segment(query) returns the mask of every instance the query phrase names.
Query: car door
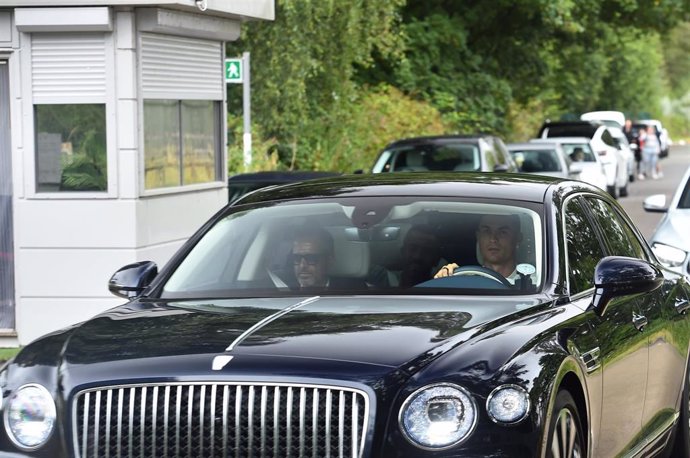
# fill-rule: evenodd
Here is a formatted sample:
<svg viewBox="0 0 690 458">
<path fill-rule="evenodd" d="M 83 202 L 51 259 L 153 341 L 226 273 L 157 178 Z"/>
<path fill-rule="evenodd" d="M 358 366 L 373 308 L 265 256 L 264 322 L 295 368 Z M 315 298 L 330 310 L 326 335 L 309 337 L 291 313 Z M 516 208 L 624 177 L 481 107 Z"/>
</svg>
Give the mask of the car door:
<svg viewBox="0 0 690 458">
<path fill-rule="evenodd" d="M 636 298 L 624 297 L 612 300 L 603 317 L 593 314 L 592 325 L 599 344 L 598 361 L 603 368 L 601 392 L 600 418 L 592 418 L 592 425 L 600 424 L 599 430 L 591 432 L 595 438 L 593 456 L 602 457 L 624 455 L 641 444 L 640 432 L 646 387 L 648 360 L 648 349 L 646 336 L 635 327 L 632 320 L 640 314 Z M 605 232 L 600 230 L 583 196 L 571 199 L 566 205 L 564 213 L 568 270 L 568 285 L 571 298 L 578 298 L 583 295 L 592 296 L 594 289 L 594 272 L 596 265 L 607 253 L 608 248 L 603 240 Z M 599 410 L 597 405 L 592 412 Z"/>
<path fill-rule="evenodd" d="M 682 389 L 686 360 L 686 345 L 674 336 L 683 336 L 681 328 L 687 319 L 685 314 L 681 314 L 675 304 L 681 305 L 687 300 L 682 290 L 674 282 L 666 281 L 660 288 L 634 299 L 640 315 L 648 322 L 643 332 L 646 336 L 649 353 L 649 366 L 644 407 L 642 419 L 643 431 L 653 437 L 664 426 L 668 427 L 674 419 L 677 398 Z M 650 260 L 641 240 L 629 223 L 613 205 L 600 199 L 588 199 L 594 217 L 602 228 L 606 229 L 609 254 Z"/>
</svg>

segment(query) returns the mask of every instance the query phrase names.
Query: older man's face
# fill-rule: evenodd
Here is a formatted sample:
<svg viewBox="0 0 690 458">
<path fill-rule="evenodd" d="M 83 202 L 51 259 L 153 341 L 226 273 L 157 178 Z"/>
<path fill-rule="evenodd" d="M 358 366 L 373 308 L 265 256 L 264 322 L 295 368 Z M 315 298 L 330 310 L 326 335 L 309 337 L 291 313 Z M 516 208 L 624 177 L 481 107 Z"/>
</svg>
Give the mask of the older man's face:
<svg viewBox="0 0 690 458">
<path fill-rule="evenodd" d="M 297 240 L 293 243 L 292 254 L 292 258 L 294 273 L 301 288 L 325 286 L 328 279 L 327 275 L 329 255 L 318 243 L 312 240 Z"/>
<path fill-rule="evenodd" d="M 501 215 L 487 215 L 482 218 L 477 231 L 477 235 L 480 251 L 483 257 L 485 264 L 494 265 L 499 265 L 509 263 L 515 263 L 515 252 L 516 246 L 519 241 L 519 234 L 513 219 L 509 216 Z"/>
</svg>

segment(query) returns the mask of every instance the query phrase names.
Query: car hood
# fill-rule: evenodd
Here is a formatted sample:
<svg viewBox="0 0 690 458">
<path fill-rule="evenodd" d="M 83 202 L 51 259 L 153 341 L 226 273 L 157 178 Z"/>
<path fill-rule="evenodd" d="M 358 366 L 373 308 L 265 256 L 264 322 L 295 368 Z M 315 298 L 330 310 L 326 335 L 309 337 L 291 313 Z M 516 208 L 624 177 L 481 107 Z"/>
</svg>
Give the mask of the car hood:
<svg viewBox="0 0 690 458">
<path fill-rule="evenodd" d="M 682 249 L 686 251 L 690 251 L 690 234 L 687 229 L 690 224 L 690 209 L 676 209 L 668 212 L 663 219 L 657 228 L 652 238 L 652 242 L 658 242 Z"/>
<path fill-rule="evenodd" d="M 330 367 L 332 372 L 352 369 L 353 365 L 364 366 L 380 375 L 395 368 L 408 372 L 414 372 L 446 352 L 474 336 L 495 321 L 537 304 L 536 298 L 470 297 L 463 299 L 434 296 L 361 296 L 357 297 L 317 297 L 188 301 L 158 303 L 134 302 L 98 316 L 75 329 L 63 351 L 65 371 L 98 371 L 116 379 L 119 370 L 128 371 L 136 365 L 138 375 L 201 374 L 214 370 L 253 373 L 269 369 L 274 373 L 311 373 L 316 368 Z M 231 356 L 232 364 L 218 368 L 219 361 L 229 362 Z"/>
</svg>

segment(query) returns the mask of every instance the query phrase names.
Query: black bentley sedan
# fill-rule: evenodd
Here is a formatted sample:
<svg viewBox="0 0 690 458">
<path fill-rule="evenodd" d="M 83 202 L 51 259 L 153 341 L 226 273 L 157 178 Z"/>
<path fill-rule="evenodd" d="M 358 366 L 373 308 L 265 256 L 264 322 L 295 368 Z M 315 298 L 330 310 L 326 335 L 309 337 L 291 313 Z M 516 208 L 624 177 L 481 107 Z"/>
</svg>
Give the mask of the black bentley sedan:
<svg viewBox="0 0 690 458">
<path fill-rule="evenodd" d="M 109 290 L 131 300 L 88 321 L 30 343 L 0 371 L 4 427 L 0 433 L 0 456 L 71 457 L 591 457 L 690 455 L 689 287 L 684 277 L 663 267 L 620 206 L 608 194 L 582 182 L 513 174 L 448 173 L 337 177 L 259 190 L 227 206 L 197 232 L 159 273 L 154 263 L 141 262 L 121 268 L 109 281 Z"/>
</svg>

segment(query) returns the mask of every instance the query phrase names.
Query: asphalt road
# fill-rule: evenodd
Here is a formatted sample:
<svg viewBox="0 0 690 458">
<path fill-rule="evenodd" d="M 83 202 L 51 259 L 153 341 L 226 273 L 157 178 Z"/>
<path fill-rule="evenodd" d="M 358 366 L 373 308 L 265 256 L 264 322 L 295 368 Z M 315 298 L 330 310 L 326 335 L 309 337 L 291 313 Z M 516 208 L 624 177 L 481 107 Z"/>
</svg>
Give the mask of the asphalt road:
<svg viewBox="0 0 690 458">
<path fill-rule="evenodd" d="M 649 239 L 653 233 L 657 224 L 663 215 L 662 213 L 653 213 L 645 212 L 642 205 L 645 198 L 654 194 L 666 194 L 667 200 L 670 200 L 679 184 L 683 175 L 690 163 L 690 146 L 672 146 L 668 157 L 661 159 L 660 164 L 664 176 L 656 180 L 637 180 L 629 185 L 629 196 L 620 198 L 619 202 L 645 237 Z"/>
</svg>

